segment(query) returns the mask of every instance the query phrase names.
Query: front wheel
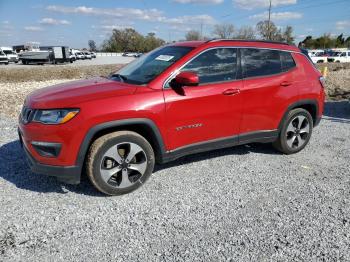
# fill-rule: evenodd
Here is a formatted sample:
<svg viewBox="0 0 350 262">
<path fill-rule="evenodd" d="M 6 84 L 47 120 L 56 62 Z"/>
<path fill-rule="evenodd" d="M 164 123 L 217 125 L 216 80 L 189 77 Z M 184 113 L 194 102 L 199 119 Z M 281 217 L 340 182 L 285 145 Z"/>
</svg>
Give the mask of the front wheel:
<svg viewBox="0 0 350 262">
<path fill-rule="evenodd" d="M 133 191 L 140 187 L 152 174 L 155 162 L 154 152 L 148 141 L 143 137 L 135 132 L 127 131 L 119 131 L 102 136 L 95 141 L 90 148 L 86 164 L 87 174 L 91 182 L 97 190 L 109 195 L 122 195 Z"/>
<path fill-rule="evenodd" d="M 297 108 L 290 111 L 282 124 L 278 139 L 272 145 L 279 151 L 285 154 L 291 154 L 296 153 L 302 150 L 308 143 L 311 137 L 312 132 L 313 128 L 313 120 L 310 114 L 307 110 L 301 108 Z"/>
</svg>

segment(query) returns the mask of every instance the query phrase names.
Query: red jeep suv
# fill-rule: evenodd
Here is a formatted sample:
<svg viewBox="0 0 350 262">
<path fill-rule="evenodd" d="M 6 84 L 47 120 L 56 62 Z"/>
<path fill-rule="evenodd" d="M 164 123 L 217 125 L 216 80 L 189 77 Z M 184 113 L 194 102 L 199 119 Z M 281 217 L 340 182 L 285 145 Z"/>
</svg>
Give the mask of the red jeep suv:
<svg viewBox="0 0 350 262">
<path fill-rule="evenodd" d="M 309 141 L 314 127 L 319 123 L 323 112 L 325 96 L 323 78 L 305 54 L 297 47 L 282 43 L 263 41 L 226 40 L 213 40 L 209 41 L 182 42 L 161 47 L 137 59 L 110 76 L 77 81 L 57 85 L 35 91 L 26 98 L 19 120 L 19 136 L 33 172 L 55 176 L 68 183 L 79 183 L 82 172 L 86 172 L 93 185 L 101 192 L 111 195 L 118 195 L 130 192 L 141 186 L 151 176 L 155 163 L 164 163 L 189 154 L 254 142 L 271 143 L 281 152 L 287 154 L 295 153 L 303 149 Z"/>
</svg>

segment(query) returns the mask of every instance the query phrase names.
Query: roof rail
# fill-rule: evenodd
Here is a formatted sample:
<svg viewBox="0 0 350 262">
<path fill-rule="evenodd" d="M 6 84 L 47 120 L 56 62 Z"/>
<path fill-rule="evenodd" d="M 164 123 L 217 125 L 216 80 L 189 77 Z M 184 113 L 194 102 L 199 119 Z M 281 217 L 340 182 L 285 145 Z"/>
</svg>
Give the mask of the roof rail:
<svg viewBox="0 0 350 262">
<path fill-rule="evenodd" d="M 276 41 L 268 40 L 264 40 L 248 39 L 217 39 L 213 38 L 215 39 L 211 39 L 207 41 L 206 42 L 206 43 L 211 42 L 224 41 L 228 41 L 233 42 L 231 41 L 238 42 L 253 42 L 264 43 L 281 44 L 290 46 L 288 45 L 291 45 L 285 42 Z"/>
</svg>

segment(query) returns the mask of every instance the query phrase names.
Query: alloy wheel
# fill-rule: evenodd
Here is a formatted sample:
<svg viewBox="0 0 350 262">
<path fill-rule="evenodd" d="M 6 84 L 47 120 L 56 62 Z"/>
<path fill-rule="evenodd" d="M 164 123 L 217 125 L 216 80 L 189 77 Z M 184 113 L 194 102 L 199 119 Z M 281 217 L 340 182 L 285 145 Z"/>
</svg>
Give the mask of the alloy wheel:
<svg viewBox="0 0 350 262">
<path fill-rule="evenodd" d="M 310 124 L 308 118 L 302 115 L 299 115 L 295 117 L 290 121 L 286 131 L 286 142 L 289 148 L 293 149 L 297 149 L 301 147 L 306 143 L 308 138 L 310 134 Z"/>
<path fill-rule="evenodd" d="M 100 170 L 102 179 L 108 184 L 114 187 L 119 188 L 126 188 L 131 186 L 137 182 L 144 174 L 147 168 L 147 157 L 145 151 L 138 145 L 134 143 L 130 142 L 126 142 L 117 144 L 109 148 L 104 154 L 101 161 Z"/>
</svg>

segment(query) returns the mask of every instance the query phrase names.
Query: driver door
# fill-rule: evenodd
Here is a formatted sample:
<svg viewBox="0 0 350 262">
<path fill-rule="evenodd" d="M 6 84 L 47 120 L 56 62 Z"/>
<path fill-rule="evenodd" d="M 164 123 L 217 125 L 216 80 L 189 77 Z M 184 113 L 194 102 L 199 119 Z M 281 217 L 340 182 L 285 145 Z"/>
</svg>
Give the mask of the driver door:
<svg viewBox="0 0 350 262">
<path fill-rule="evenodd" d="M 238 78 L 238 68 L 237 49 L 233 48 L 220 48 L 222 47 L 207 50 L 198 55 L 183 66 L 180 70 L 180 72 L 188 71 L 197 73 L 199 77 L 199 86 L 183 86 L 179 88 L 172 88 L 170 84 L 166 84 L 164 90 L 164 96 L 166 108 L 166 116 L 167 134 L 169 149 L 172 150 L 192 144 L 213 140 L 232 137 L 238 134 L 239 130 L 239 124 L 241 113 L 241 97 L 239 93 L 242 86 L 242 80 Z"/>
</svg>

